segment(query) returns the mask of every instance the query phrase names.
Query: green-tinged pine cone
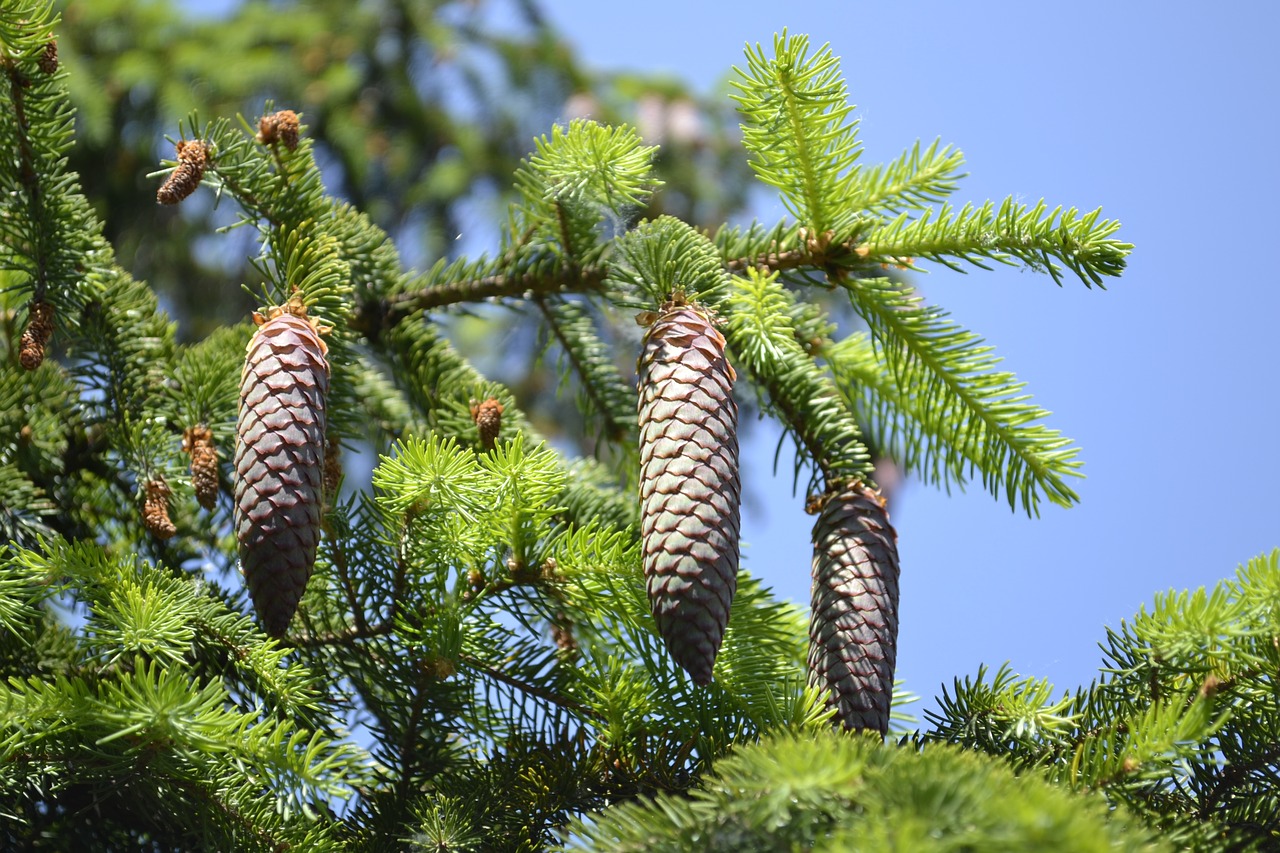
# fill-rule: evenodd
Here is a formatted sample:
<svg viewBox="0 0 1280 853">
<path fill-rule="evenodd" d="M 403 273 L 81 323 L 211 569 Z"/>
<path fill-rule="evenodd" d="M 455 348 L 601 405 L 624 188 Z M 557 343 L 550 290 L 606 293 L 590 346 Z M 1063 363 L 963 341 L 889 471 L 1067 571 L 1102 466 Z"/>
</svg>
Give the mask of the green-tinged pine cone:
<svg viewBox="0 0 1280 853">
<path fill-rule="evenodd" d="M 673 659 L 699 684 L 708 685 L 730 615 L 739 559 L 739 484 L 736 404 L 731 395 L 735 374 L 724 355 L 725 340 L 703 311 L 694 306 L 674 305 L 667 308 L 646 334 L 639 365 L 639 410 L 643 553 L 648 594 L 658 629 Z"/>
<path fill-rule="evenodd" d="M 829 705 L 836 707 L 838 722 L 848 729 L 887 731 L 894 679 L 898 623 L 899 565 L 895 534 L 880 496 L 866 486 L 858 485 L 832 496 L 823 506 L 813 529 L 814 551 L 812 601 L 808 663 L 810 682 L 827 691 Z"/>
<path fill-rule="evenodd" d="M 326 347 L 312 322 L 289 311 L 303 309 L 292 306 L 260 326 L 249 345 L 242 379 L 235 462 L 236 484 L 236 528 L 242 572 L 265 631 L 274 636 L 283 636 L 312 573 L 320 532 L 325 446 L 326 402 L 329 380 Z"/>
</svg>

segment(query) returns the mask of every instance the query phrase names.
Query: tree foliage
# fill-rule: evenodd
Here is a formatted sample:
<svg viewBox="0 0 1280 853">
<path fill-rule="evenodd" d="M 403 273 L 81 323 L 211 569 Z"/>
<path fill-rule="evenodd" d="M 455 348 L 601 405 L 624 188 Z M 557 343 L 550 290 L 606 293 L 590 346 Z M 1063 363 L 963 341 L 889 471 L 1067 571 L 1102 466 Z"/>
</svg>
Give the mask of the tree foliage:
<svg viewBox="0 0 1280 853">
<path fill-rule="evenodd" d="M 680 294 L 717 317 L 746 392 L 793 437 L 796 475 L 816 497 L 871 477 L 869 441 L 913 474 L 944 486 L 972 480 L 1031 514 L 1045 501 L 1071 505 L 1078 454 L 986 347 L 885 268 L 1005 261 L 1094 284 L 1119 273 L 1130 248 L 1101 216 L 1007 201 L 948 209 L 961 160 L 954 148 L 915 145 L 889 166 L 864 168 L 837 58 L 796 35 L 751 48 L 736 87 L 746 155 L 736 159 L 782 193 L 790 216 L 779 224 L 700 230 L 701 199 L 663 194 L 690 187 L 680 139 L 654 140 L 621 123 L 504 118 L 501 135 L 533 141 L 504 161 L 475 123 L 451 115 L 422 126 L 414 64 L 462 46 L 505 56 L 509 69 L 616 91 L 537 64 L 556 44 L 483 38 L 430 3 L 397 4 L 395 27 L 359 5 L 243 4 L 225 21 L 188 22 L 162 4 L 73 4 L 62 23 L 41 0 L 5 0 L 0 18 L 0 217 L 5 357 L 0 363 L 0 662 L 4 676 L 0 723 L 0 836 L 8 849 L 530 849 L 668 838 L 672 850 L 696 843 L 901 846 L 1141 849 L 1159 827 L 1203 849 L 1260 846 L 1275 838 L 1277 557 L 1255 561 L 1215 594 L 1168 595 L 1109 637 L 1107 677 L 1059 701 L 1045 684 L 1001 673 L 956 684 L 930 728 L 895 746 L 833 733 L 821 690 L 805 684 L 805 614 L 743 575 L 710 686 L 696 686 L 664 651 L 645 597 L 637 519 L 634 387 L 624 367 L 639 348 L 633 318 Z M 166 132 L 208 146 L 195 193 L 154 233 L 155 258 L 180 251 L 195 294 L 210 279 L 245 288 L 259 311 L 298 301 L 326 331 L 330 376 L 327 447 L 349 456 L 326 495 L 319 556 L 297 616 L 279 641 L 258 629 L 236 568 L 231 503 L 237 384 L 251 330 L 247 311 L 188 343 L 154 289 L 123 270 L 112 244 L 137 249 L 148 220 L 131 219 L 86 155 L 124 163 L 136 182 L 174 104 L 192 111 Z M 599 434 L 600 457 L 574 457 L 548 444 L 513 388 L 492 378 L 450 340 L 492 316 L 494 302 L 557 342 L 569 394 Z M 404 237 L 413 222 L 440 228 L 462 182 L 483 174 L 515 184 L 490 252 L 463 258 Z M 214 509 L 201 508 L 191 481 L 191 430 L 207 430 L 220 465 Z M 297 145 L 259 129 L 270 99 L 302 113 Z M 110 119 L 129 92 L 143 93 L 152 117 L 127 132 Z M 839 299 L 866 327 L 838 340 L 829 308 Z M 184 164 L 166 148 L 147 193 Z M 457 66 L 477 92 L 492 94 L 475 61 Z M 108 48 L 126 32 L 148 35 L 122 59 Z M 388 234 L 430 263 L 411 273 Z M 185 82 L 206 74 L 213 88 L 196 97 Z"/>
</svg>

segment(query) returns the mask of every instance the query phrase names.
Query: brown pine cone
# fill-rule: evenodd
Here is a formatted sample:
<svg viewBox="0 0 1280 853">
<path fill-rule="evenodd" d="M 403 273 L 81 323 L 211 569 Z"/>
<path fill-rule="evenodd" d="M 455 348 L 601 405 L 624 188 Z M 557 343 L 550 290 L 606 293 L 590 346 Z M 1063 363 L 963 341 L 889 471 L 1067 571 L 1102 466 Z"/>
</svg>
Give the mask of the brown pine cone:
<svg viewBox="0 0 1280 853">
<path fill-rule="evenodd" d="M 320 532 L 329 369 L 326 359 L 327 348 L 300 303 L 291 303 L 262 324 L 249 344 L 242 379 L 235 462 L 236 482 L 236 527 L 242 571 L 265 631 L 274 637 L 283 635 L 303 594 L 313 568 Z"/>
<path fill-rule="evenodd" d="M 203 140 L 180 140 L 176 145 L 176 155 L 180 163 L 157 191 L 157 202 L 170 205 L 179 203 L 193 193 L 202 179 L 208 162 L 209 146 Z"/>
<path fill-rule="evenodd" d="M 894 678 L 898 624 L 899 570 L 896 534 L 889 521 L 882 497 L 859 483 L 829 498 L 821 509 L 813 530 L 814 548 L 812 602 L 808 664 L 810 682 L 828 692 L 828 704 L 836 708 L 836 720 L 847 729 L 870 729 L 884 733 L 888 726 Z"/>
<path fill-rule="evenodd" d="M 191 457 L 191 478 L 194 491 L 199 504 L 207 510 L 211 510 L 215 507 L 219 488 L 218 477 L 218 457 L 211 430 L 202 424 L 185 430 L 183 438 L 183 448 Z"/>
<path fill-rule="evenodd" d="M 739 484 L 736 404 L 731 393 L 736 374 L 724 356 L 725 341 L 703 309 L 678 302 L 669 304 L 645 336 L 639 367 L 639 409 L 643 555 L 648 594 L 658 629 L 673 659 L 699 684 L 708 685 L 730 615 L 739 559 Z"/>
<path fill-rule="evenodd" d="M 19 361 L 25 370 L 36 370 L 44 360 L 47 345 L 53 334 L 55 313 L 53 306 L 40 299 L 33 299 L 29 305 L 29 317 L 27 325 L 20 338 L 19 351 Z"/>
<path fill-rule="evenodd" d="M 167 540 L 176 534 L 176 528 L 170 518 L 168 503 L 171 491 L 165 479 L 157 477 L 148 481 L 145 485 L 143 516 L 144 525 L 151 534 L 161 540 Z"/>
<path fill-rule="evenodd" d="M 490 397 L 482 402 L 471 401 L 470 413 L 477 426 L 482 446 L 485 451 L 492 451 L 500 434 L 503 410 L 502 404 L 495 398 Z"/>
</svg>

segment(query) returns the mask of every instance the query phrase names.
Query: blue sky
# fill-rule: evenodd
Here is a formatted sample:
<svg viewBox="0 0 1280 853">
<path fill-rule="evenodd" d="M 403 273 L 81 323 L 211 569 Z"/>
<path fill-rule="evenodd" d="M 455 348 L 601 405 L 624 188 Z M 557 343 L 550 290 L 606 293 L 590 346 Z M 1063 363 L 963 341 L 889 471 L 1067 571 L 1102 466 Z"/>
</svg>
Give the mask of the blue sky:
<svg viewBox="0 0 1280 853">
<path fill-rule="evenodd" d="M 901 489 L 894 508 L 903 570 L 898 675 L 929 704 L 944 682 L 1008 660 L 1015 670 L 1071 689 L 1096 677 L 1105 628 L 1131 616 L 1160 589 L 1211 586 L 1250 557 L 1280 546 L 1280 443 L 1277 439 L 1277 321 L 1280 305 L 1269 249 L 1278 231 L 1276 166 L 1277 16 L 1270 4 L 1108 3 L 776 2 L 697 3 L 650 0 L 638 5 L 552 0 L 543 7 L 591 68 L 670 73 L 711 94 L 748 41 L 768 43 L 781 27 L 833 45 L 859 110 L 865 164 L 889 160 L 914 142 L 940 136 L 966 153 L 968 175 L 953 200 L 978 202 L 1006 197 L 1093 209 L 1124 222 L 1120 237 L 1136 245 L 1126 274 L 1102 291 L 1014 269 L 958 275 L 941 268 L 916 279 L 928 297 L 995 346 L 1060 429 L 1082 446 L 1087 479 L 1079 482 L 1080 505 L 1067 511 L 1051 505 L 1032 521 L 978 489 L 950 495 L 916 483 Z M 790 496 L 790 477 L 766 485 L 773 445 L 767 437 L 744 448 L 755 489 L 768 502 L 744 517 L 745 565 L 788 599 L 809 601 L 809 518 Z M 777 205 L 757 211 L 768 222 L 783 215 Z"/>
</svg>

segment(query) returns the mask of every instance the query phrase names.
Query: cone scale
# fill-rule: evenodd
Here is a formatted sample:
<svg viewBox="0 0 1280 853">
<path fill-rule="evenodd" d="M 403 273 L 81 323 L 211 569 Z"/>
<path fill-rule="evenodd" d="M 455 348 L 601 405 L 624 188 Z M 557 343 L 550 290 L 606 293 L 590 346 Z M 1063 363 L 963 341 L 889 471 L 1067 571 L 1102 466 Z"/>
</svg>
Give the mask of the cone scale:
<svg viewBox="0 0 1280 853">
<path fill-rule="evenodd" d="M 236 488 L 236 529 L 242 571 L 264 630 L 273 637 L 283 635 L 300 601 L 314 564 L 320 532 L 325 447 L 326 403 L 329 379 L 325 345 L 300 304 L 290 304 L 260 325 L 248 347 L 242 378 L 235 462 Z"/>
<path fill-rule="evenodd" d="M 814 553 L 812 599 L 808 661 L 810 681 L 828 694 L 828 704 L 836 709 L 836 721 L 847 729 L 870 729 L 884 733 L 888 726 L 894 677 L 898 623 L 899 567 L 895 530 L 891 527 L 882 497 L 869 488 L 858 483 L 830 497 L 823 506 L 813 529 Z"/>
<path fill-rule="evenodd" d="M 688 672 L 697 684 L 708 685 L 729 618 L 739 560 L 739 485 L 736 405 L 731 395 L 735 374 L 724 355 L 725 341 L 703 309 L 677 302 L 668 305 L 646 334 L 639 365 L 639 408 L 643 559 L 648 596 L 659 631 L 673 660 Z"/>
</svg>

